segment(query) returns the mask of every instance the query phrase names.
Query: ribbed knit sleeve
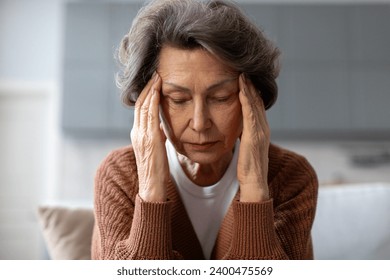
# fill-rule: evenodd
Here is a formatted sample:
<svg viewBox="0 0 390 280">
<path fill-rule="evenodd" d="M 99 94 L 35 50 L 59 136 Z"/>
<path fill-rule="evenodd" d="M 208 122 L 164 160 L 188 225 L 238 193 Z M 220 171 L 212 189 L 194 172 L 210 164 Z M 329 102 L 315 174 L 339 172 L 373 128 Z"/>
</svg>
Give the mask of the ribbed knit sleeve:
<svg viewBox="0 0 390 280">
<path fill-rule="evenodd" d="M 271 182 L 271 187 L 274 193 L 274 209 L 275 231 L 283 249 L 289 259 L 313 259 L 313 250 L 311 236 L 311 231 L 315 216 L 317 203 L 318 187 L 318 182 L 316 174 L 309 162 L 303 157 L 289 151 L 283 150 L 282 160 L 277 174 Z M 275 167 L 269 166 L 275 169 Z"/>
<path fill-rule="evenodd" d="M 306 159 L 292 152 L 271 146 L 270 152 L 269 183 L 270 194 L 272 199 L 259 203 L 245 203 L 234 201 L 232 207 L 232 225 L 229 231 L 224 228 L 224 238 L 230 238 L 231 245 L 222 257 L 221 252 L 216 254 L 216 258 L 233 259 L 313 259 L 313 251 L 311 239 L 311 230 L 315 215 L 318 187 L 316 173 Z"/>
<path fill-rule="evenodd" d="M 115 151 L 108 156 L 103 162 L 97 172 L 95 179 L 95 195 L 94 199 L 95 217 L 95 225 L 92 242 L 92 259 L 171 259 L 179 257 L 172 249 L 170 216 L 171 208 L 170 202 L 155 203 L 145 202 L 137 195 L 138 191 L 138 179 L 136 172 L 135 159 L 131 149 L 128 148 Z"/>
<path fill-rule="evenodd" d="M 284 259 L 288 258 L 281 246 L 275 232 L 273 206 L 272 200 L 262 203 L 241 203 L 237 201 L 233 202 L 234 223 L 232 243 L 232 248 L 229 255 L 229 259 Z"/>
<path fill-rule="evenodd" d="M 93 259 L 203 259 L 202 249 L 176 188 L 171 181 L 167 187 L 169 201 L 160 203 L 144 202 L 138 195 L 138 178 L 135 158 L 131 147 L 126 147 L 112 152 L 102 163 L 96 174 L 94 199 L 95 221 L 91 250 Z M 239 201 L 239 193 L 233 202 L 221 226 L 212 255 L 212 259 L 313 259 L 313 250 L 311 240 L 311 228 L 314 220 L 317 200 L 318 184 L 316 174 L 306 159 L 296 154 L 278 147 L 271 145 L 269 155 L 269 166 L 268 183 L 270 194 L 270 200 L 257 203 L 245 203 Z"/>
<path fill-rule="evenodd" d="M 174 255 L 172 252 L 171 239 L 170 216 L 170 206 L 169 202 L 161 203 L 155 203 L 143 202 L 137 194 L 135 210 L 129 238 L 119 243 L 116 248 L 116 258 L 121 259 L 173 259 Z"/>
</svg>

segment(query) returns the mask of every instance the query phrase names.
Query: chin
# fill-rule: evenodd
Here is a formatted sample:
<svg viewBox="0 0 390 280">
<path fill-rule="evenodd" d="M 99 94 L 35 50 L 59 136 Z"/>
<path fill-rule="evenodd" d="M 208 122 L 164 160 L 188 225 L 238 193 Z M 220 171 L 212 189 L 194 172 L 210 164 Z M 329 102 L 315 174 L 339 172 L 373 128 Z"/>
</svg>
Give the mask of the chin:
<svg viewBox="0 0 390 280">
<path fill-rule="evenodd" d="M 215 163 L 220 161 L 232 151 L 233 147 L 230 149 L 226 149 L 222 142 L 220 142 L 215 145 L 210 147 L 201 148 L 197 147 L 193 147 L 192 145 L 176 145 L 175 149 L 179 153 L 183 155 L 193 162 L 200 164 L 206 165 Z"/>
<path fill-rule="evenodd" d="M 200 152 L 196 152 L 190 151 L 192 152 L 186 153 L 183 154 L 193 162 L 195 162 L 199 164 L 206 165 L 212 164 L 221 160 L 223 156 L 223 153 L 207 152 L 208 153 Z"/>
</svg>

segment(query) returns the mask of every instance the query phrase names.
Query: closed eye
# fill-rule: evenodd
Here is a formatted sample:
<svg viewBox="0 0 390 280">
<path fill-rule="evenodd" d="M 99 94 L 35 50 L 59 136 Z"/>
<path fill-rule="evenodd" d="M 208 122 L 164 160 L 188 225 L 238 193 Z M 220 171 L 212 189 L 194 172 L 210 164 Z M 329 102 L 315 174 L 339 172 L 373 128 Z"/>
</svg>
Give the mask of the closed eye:
<svg viewBox="0 0 390 280">
<path fill-rule="evenodd" d="M 181 94 L 162 92 L 162 97 L 167 100 L 167 101 L 176 105 L 178 105 L 183 104 L 187 102 L 192 99 L 187 95 L 189 94 Z"/>
<path fill-rule="evenodd" d="M 219 102 L 224 102 L 228 100 L 229 100 L 230 97 L 223 97 L 219 98 L 215 98 L 216 101 Z"/>
<path fill-rule="evenodd" d="M 229 101 L 231 99 L 232 95 L 228 95 L 230 96 L 213 97 L 208 98 L 210 99 L 210 101 L 218 103 L 223 103 Z"/>
<path fill-rule="evenodd" d="M 188 100 L 186 99 L 176 99 L 170 98 L 170 99 L 174 104 L 178 104 L 178 105 L 186 103 Z"/>
</svg>

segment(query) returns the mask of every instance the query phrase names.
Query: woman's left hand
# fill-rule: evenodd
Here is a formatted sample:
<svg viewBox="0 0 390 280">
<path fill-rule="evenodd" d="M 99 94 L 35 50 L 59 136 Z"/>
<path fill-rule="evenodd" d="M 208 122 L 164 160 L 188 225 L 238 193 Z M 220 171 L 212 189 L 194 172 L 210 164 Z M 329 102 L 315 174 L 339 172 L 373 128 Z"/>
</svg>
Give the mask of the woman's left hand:
<svg viewBox="0 0 390 280">
<path fill-rule="evenodd" d="M 267 179 L 268 175 L 268 155 L 270 140 L 270 131 L 266 117 L 264 103 L 253 84 L 241 74 L 239 78 L 239 84 L 240 88 L 239 97 L 242 108 L 243 120 L 243 131 L 241 137 L 241 141 L 238 161 L 237 176 L 240 187 L 240 202 L 261 202 L 269 199 L 269 192 Z"/>
</svg>

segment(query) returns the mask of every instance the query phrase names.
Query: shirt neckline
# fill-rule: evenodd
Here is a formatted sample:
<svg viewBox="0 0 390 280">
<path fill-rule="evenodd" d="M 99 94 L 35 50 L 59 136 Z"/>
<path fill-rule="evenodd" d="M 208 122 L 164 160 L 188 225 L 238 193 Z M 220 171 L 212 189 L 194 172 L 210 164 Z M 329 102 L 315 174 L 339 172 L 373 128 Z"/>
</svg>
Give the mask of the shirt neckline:
<svg viewBox="0 0 390 280">
<path fill-rule="evenodd" d="M 188 177 L 180 163 L 178 159 L 177 153 L 172 143 L 168 139 L 166 145 L 168 158 L 170 168 L 170 172 L 174 179 L 181 182 L 178 187 L 192 195 L 203 198 L 211 198 L 221 193 L 220 189 L 231 184 L 236 178 L 236 171 L 238 159 L 238 154 L 240 142 L 238 138 L 234 147 L 234 151 L 232 159 L 229 165 L 224 174 L 220 180 L 214 184 L 209 186 L 200 186 L 191 181 Z"/>
</svg>

